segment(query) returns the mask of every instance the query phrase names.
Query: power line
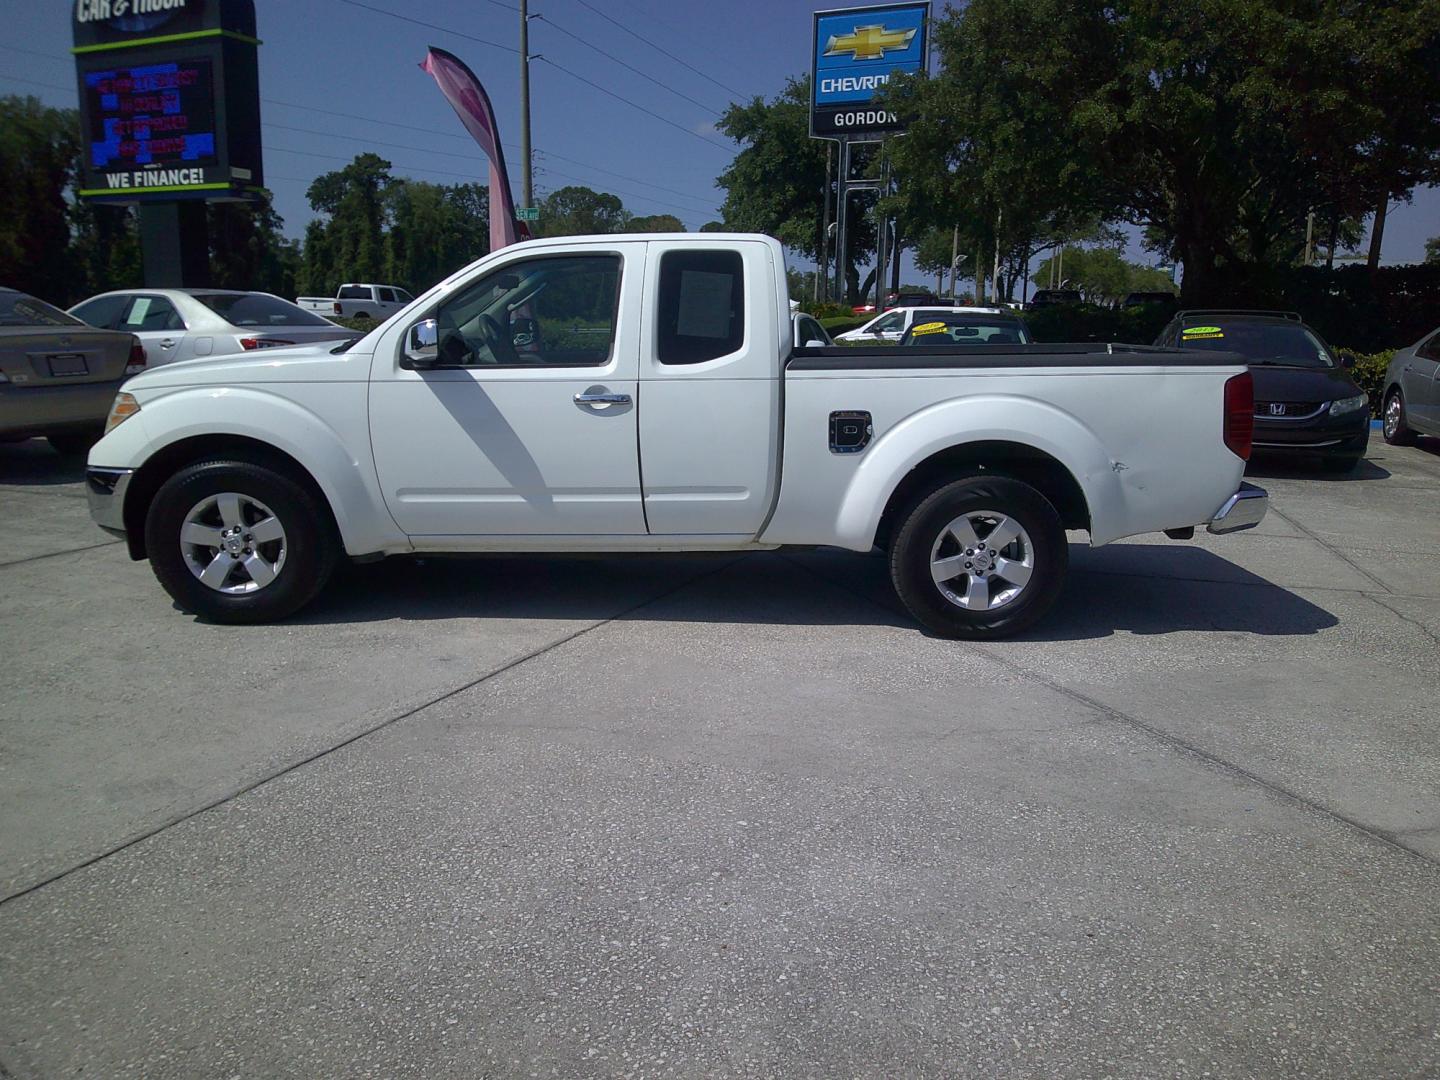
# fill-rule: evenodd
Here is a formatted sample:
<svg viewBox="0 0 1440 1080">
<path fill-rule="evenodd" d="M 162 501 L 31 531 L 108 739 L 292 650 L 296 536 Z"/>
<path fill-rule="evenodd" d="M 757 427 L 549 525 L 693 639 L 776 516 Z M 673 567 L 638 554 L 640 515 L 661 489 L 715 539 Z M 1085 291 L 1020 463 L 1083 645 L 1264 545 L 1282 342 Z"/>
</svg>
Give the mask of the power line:
<svg viewBox="0 0 1440 1080">
<path fill-rule="evenodd" d="M 453 37 L 458 37 L 512 53 L 518 55 L 518 49 L 514 47 L 461 32 L 452 28 L 435 24 L 364 3 L 359 0 L 340 0 L 340 2 L 444 33 Z"/>
<path fill-rule="evenodd" d="M 754 96 L 745 93 L 717 80 L 696 68 L 692 61 L 684 59 L 672 53 L 620 22 L 585 0 L 575 1 L 590 10 L 626 33 L 680 64 L 701 77 L 741 99 L 747 99 Z"/>
<path fill-rule="evenodd" d="M 667 91 L 697 106 L 712 116 L 720 116 L 719 112 L 702 102 L 674 88 L 594 44 L 575 34 L 543 15 L 535 15 L 534 18 L 544 21 L 553 29 Z"/>
<path fill-rule="evenodd" d="M 555 62 L 542 57 L 532 57 L 601 92 L 684 133 L 730 153 L 732 148 L 669 119 L 582 76 Z M 341 2 L 403 21 L 416 24 L 518 54 L 517 49 L 494 42 L 464 34 L 436 24 L 430 23 L 354 0 L 341 0 Z"/>
<path fill-rule="evenodd" d="M 604 87 L 544 57 L 538 57 L 538 59 L 573 78 L 662 122 L 684 133 L 727 152 L 732 152 L 732 148 L 671 120 L 611 91 Z"/>
</svg>

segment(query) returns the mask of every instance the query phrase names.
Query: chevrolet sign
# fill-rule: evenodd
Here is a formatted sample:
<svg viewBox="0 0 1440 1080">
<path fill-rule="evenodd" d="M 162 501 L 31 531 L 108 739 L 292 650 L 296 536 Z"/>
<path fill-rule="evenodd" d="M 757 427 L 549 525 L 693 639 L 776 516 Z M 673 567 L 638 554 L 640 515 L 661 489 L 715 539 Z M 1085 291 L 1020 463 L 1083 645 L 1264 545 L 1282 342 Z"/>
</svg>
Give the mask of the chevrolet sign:
<svg viewBox="0 0 1440 1080">
<path fill-rule="evenodd" d="M 815 12 L 812 57 L 811 135 L 820 138 L 837 138 L 854 135 L 873 136 L 900 131 L 902 126 L 893 114 L 874 107 L 873 100 L 894 74 L 928 70 L 928 40 L 929 2 L 915 2 Z"/>
</svg>

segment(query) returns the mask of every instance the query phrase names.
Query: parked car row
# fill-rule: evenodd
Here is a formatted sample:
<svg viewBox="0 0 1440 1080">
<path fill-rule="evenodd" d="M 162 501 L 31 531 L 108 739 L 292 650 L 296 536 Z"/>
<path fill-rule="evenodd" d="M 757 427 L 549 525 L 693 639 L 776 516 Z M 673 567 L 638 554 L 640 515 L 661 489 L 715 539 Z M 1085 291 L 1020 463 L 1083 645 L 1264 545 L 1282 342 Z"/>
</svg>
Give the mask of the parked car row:
<svg viewBox="0 0 1440 1080">
<path fill-rule="evenodd" d="M 362 336 L 271 294 L 219 289 L 146 289 L 113 291 L 89 298 L 65 312 L 28 294 L 0 288 L 0 441 L 45 436 L 60 453 L 81 453 L 99 437 L 121 381 L 145 369 L 184 360 L 304 344 L 352 341 Z"/>
</svg>

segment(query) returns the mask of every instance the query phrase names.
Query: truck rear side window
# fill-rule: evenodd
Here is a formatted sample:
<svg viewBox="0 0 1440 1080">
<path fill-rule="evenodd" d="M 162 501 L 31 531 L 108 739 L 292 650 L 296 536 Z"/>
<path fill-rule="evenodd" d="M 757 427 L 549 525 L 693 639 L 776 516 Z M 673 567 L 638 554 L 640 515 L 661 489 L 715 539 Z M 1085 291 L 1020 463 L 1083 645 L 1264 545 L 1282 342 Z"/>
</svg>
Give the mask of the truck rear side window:
<svg viewBox="0 0 1440 1080">
<path fill-rule="evenodd" d="M 661 257 L 658 305 L 658 358 L 661 363 L 675 365 L 702 363 L 740 350 L 744 336 L 744 290 L 742 257 L 739 252 L 718 250 L 669 251 Z"/>
</svg>

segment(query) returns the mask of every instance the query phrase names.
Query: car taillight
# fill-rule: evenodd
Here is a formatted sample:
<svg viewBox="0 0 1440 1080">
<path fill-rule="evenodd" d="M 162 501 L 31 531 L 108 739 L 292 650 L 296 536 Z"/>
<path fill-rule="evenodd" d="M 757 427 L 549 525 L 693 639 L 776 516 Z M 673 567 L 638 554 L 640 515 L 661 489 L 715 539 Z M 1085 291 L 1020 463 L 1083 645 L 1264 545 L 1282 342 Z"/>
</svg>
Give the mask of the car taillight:
<svg viewBox="0 0 1440 1080">
<path fill-rule="evenodd" d="M 334 312 L 337 316 L 342 314 L 342 305 L 338 301 L 333 304 Z"/>
<path fill-rule="evenodd" d="M 142 373 L 145 369 L 147 364 L 147 354 L 139 339 L 134 339 L 131 346 L 127 363 L 124 371 L 124 375 L 133 375 Z"/>
<path fill-rule="evenodd" d="M 250 350 L 291 346 L 296 343 L 288 340 L 268 338 L 240 338 L 240 344 L 244 350 Z"/>
<path fill-rule="evenodd" d="M 1225 445 L 1242 460 L 1249 460 L 1252 451 L 1254 395 L 1252 374 L 1248 371 L 1228 379 L 1224 389 L 1224 418 L 1223 437 Z"/>
</svg>

